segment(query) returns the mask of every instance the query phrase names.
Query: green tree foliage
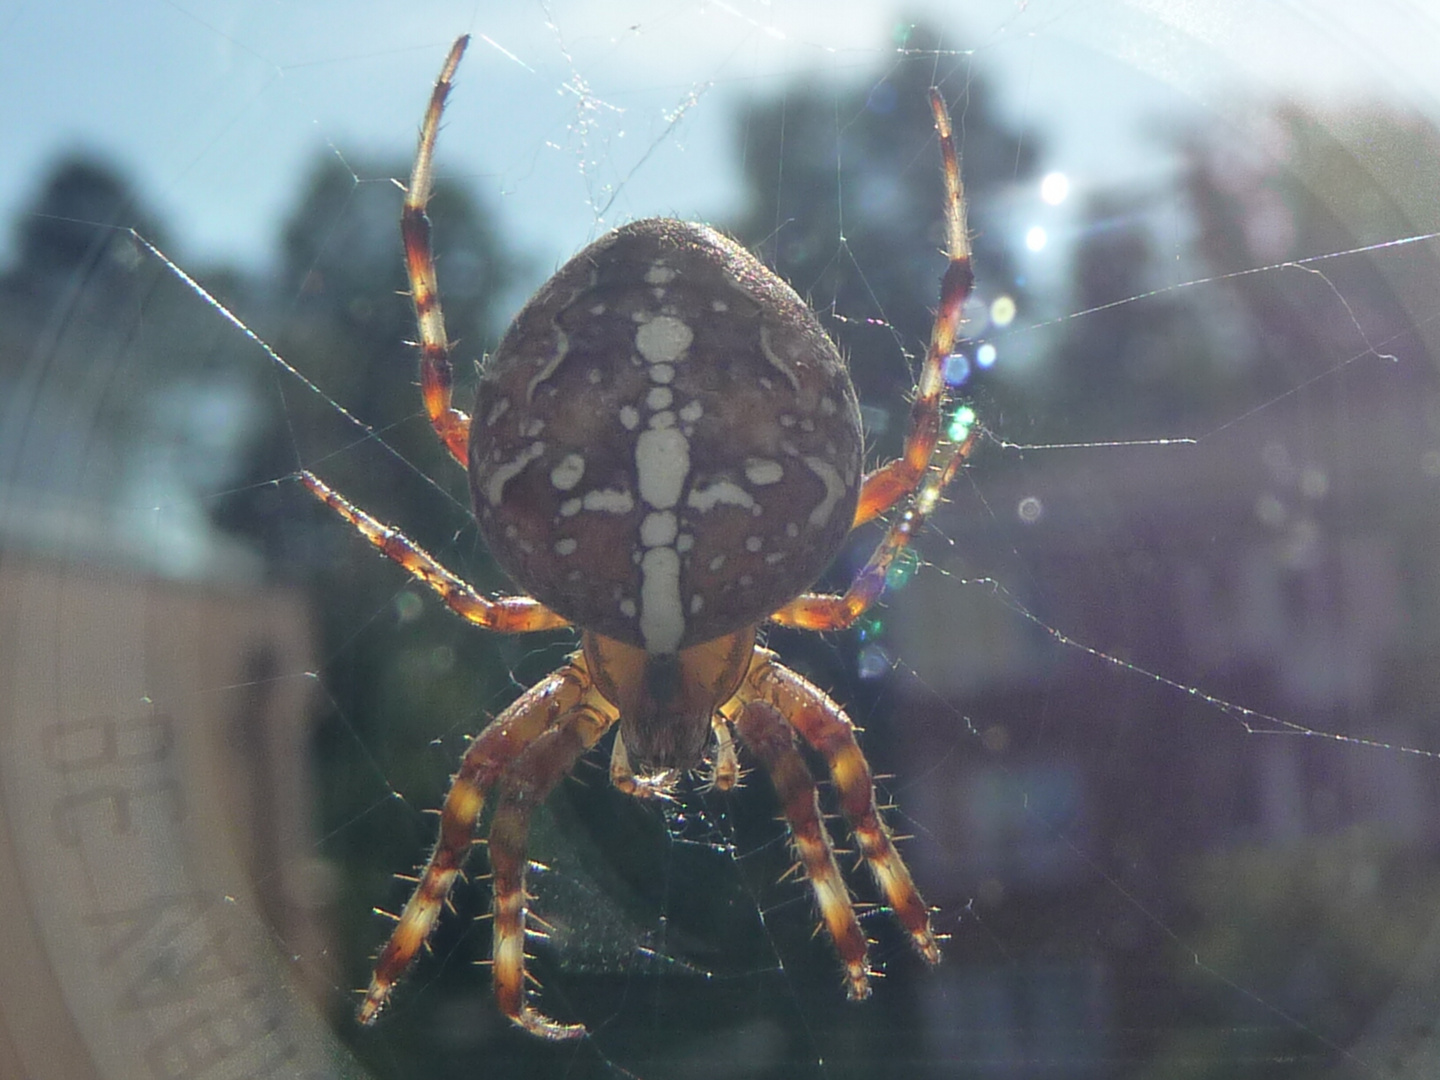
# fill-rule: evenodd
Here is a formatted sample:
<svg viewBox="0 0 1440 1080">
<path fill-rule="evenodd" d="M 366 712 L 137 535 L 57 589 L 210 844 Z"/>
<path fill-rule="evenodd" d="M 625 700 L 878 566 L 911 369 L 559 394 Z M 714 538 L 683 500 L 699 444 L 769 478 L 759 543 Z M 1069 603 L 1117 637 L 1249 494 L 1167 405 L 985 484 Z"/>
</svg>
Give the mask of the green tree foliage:
<svg viewBox="0 0 1440 1080">
<path fill-rule="evenodd" d="M 89 158 L 71 157 L 55 163 L 30 206 L 17 220 L 15 260 L 0 279 L 0 373 L 6 380 L 7 431 L 27 433 L 26 443 L 7 446 L 14 476 L 23 487 L 68 490 L 86 500 L 115 487 L 121 477 L 116 447 L 135 426 L 138 388 L 134 379 L 115 380 L 116 373 L 135 355 L 125 329 L 135 332 L 135 312 L 161 284 L 164 275 L 147 266 L 126 229 L 159 232 L 155 222 L 140 208 L 127 180 L 107 164 Z"/>
<path fill-rule="evenodd" d="M 118 300 L 132 286 L 133 254 L 127 243 L 127 231 L 133 229 L 160 245 L 165 242 L 159 224 L 141 204 L 127 179 L 108 163 L 84 156 L 70 156 L 55 162 L 30 208 L 18 218 L 16 263 L 5 276 L 6 298 L 23 297 L 43 308 L 52 305 L 63 291 L 87 287 L 98 277 L 103 285 L 97 294 L 110 301 Z"/>
<path fill-rule="evenodd" d="M 330 154 L 317 160 L 298 205 L 282 231 L 281 260 L 272 295 L 256 318 L 265 336 L 287 360 L 319 388 L 318 394 L 276 370 L 266 371 L 271 405 L 264 435 L 256 439 L 250 473 L 257 478 L 283 476 L 304 464 L 340 485 L 362 481 L 379 490 L 373 512 L 415 524 L 422 542 L 449 535 L 453 519 L 430 535 L 439 503 L 425 477 L 433 478 L 465 505 L 464 484 L 446 484 L 445 477 L 464 479 L 439 447 L 425 420 L 416 388 L 415 320 L 409 300 L 398 225 L 401 191 L 388 177 L 403 175 L 409 166 L 399 161 L 353 171 Z M 430 207 L 448 332 L 456 346 L 457 406 L 468 408 L 468 376 L 494 331 L 494 304 L 514 265 L 488 215 L 456 185 L 440 182 Z M 288 492 L 260 493 L 227 508 L 227 523 L 237 529 L 261 529 L 260 538 L 275 555 L 286 555 Z"/>
<path fill-rule="evenodd" d="M 1088 207 L 1073 274 L 1074 308 L 1051 371 L 1058 431 L 1089 439 L 1221 434 L 1169 461 L 1153 456 L 1157 502 L 1127 524 L 1123 518 L 1067 541 L 1072 553 L 1086 540 L 1109 557 L 1134 533 L 1143 539 L 1143 558 L 1126 565 L 1126 587 L 1149 608 L 1212 624 L 1222 660 L 1175 648 L 1141 665 L 1199 685 L 1226 685 L 1227 696 L 1259 711 L 1361 738 L 1382 724 L 1387 743 L 1425 746 L 1431 740 L 1440 585 L 1434 570 L 1435 517 L 1416 449 L 1434 444 L 1436 419 L 1404 403 L 1434 400 L 1434 299 L 1439 278 L 1432 244 L 1393 243 L 1436 230 L 1440 131 L 1376 104 L 1331 113 L 1281 101 L 1247 108 L 1243 128 L 1195 127 L 1169 136 L 1180 150 L 1178 185 L 1097 196 Z M 1349 1048 L 1395 989 L 1433 913 L 1434 877 L 1419 872 L 1402 802 L 1377 808 L 1382 791 L 1352 791 L 1324 810 L 1346 763 L 1290 752 L 1302 788 L 1280 797 L 1304 832 L 1257 837 L 1251 810 L 1233 805 L 1216 779 L 1218 744 L 1170 749 L 1155 767 L 1174 770 L 1175 782 L 1158 789 L 1172 813 L 1187 801 L 1204 809 L 1208 844 L 1157 829 L 1144 859 L 1186 945 L 1139 995 L 1121 1001 L 1118 1029 L 1162 1030 L 1146 1019 L 1146 1007 L 1173 1001 L 1184 1019 L 1148 1049 L 1142 1076 L 1315 1076 L 1317 1045 Z M 1258 641 L 1173 587 L 1187 576 L 1220 594 L 1274 589 L 1286 598 L 1284 616 Z M 1118 608 L 1098 608 L 1084 638 L 1105 641 Z M 1404 638 L 1386 624 L 1402 616 L 1386 590 L 1405 582 Z M 1113 953 L 1117 983 L 1136 982 L 1137 964 Z M 1369 673 L 1348 685 L 1330 670 Z M 1104 731 L 1117 731 L 1117 710 L 1103 716 Z M 1184 501 L 1162 506 L 1167 483 Z M 1144 762 L 1138 743 L 1120 760 Z M 1234 585 L 1236 566 L 1247 566 L 1244 587 Z"/>
<path fill-rule="evenodd" d="M 1191 217 L 1187 237 L 1176 246 L 1172 188 L 1096 195 L 1086 209 L 1073 270 L 1072 308 L 1083 314 L 1069 322 L 1047 376 L 1058 435 L 1106 438 L 1175 435 L 1295 390 L 1375 349 L 1394 352 L 1423 334 L 1425 300 L 1415 289 L 1431 278 L 1405 254 L 1356 255 L 1301 262 L 1435 229 L 1440 135 L 1427 123 L 1374 106 L 1329 114 L 1281 103 L 1251 110 L 1244 128 L 1193 127 L 1169 136 L 1181 154 L 1181 208 Z M 1182 280 L 1225 279 L 1177 292 L 1166 289 Z"/>
<path fill-rule="evenodd" d="M 997 197 L 1034 174 L 1040 146 L 1032 133 L 1014 130 L 1001 119 L 995 93 L 967 55 L 954 49 L 955 38 L 926 25 L 899 23 L 892 62 L 866 81 L 849 85 L 795 84 L 775 98 L 756 100 L 742 110 L 737 127 L 748 206 L 733 229 L 819 310 L 847 356 L 861 398 L 894 417 L 878 446 L 886 456 L 894 454 L 902 429 L 910 375 L 895 355 L 896 341 L 907 356 L 922 356 L 928 340 L 944 259 L 943 186 L 928 92 L 937 85 L 950 103 L 961 153 L 980 298 L 985 301 L 1003 292 L 1017 297 L 1020 286 L 1007 236 L 993 217 Z"/>
<path fill-rule="evenodd" d="M 276 573 L 303 580 L 316 596 L 327 703 L 317 745 L 327 855 L 340 867 L 345 888 L 335 907 L 351 984 L 360 985 L 385 928 L 368 915 L 372 906 L 397 906 L 404 887 L 390 876 L 412 866 L 431 839 L 432 820 L 421 811 L 438 805 L 467 733 L 477 730 L 513 694 L 514 643 L 465 626 L 287 477 L 299 467 L 311 468 L 356 503 L 405 532 L 483 590 L 503 587 L 470 526 L 464 472 L 441 448 L 425 417 L 417 387 L 416 327 L 405 275 L 399 225 L 402 191 L 388 178 L 407 174 L 408 163 L 397 161 L 353 169 L 329 154 L 318 159 L 281 234 L 281 258 L 273 290 L 251 323 L 320 393 L 270 364 L 262 373 L 269 410 L 252 446 L 245 485 L 220 510 L 225 522 L 264 548 Z M 472 368 L 495 333 L 495 305 L 516 264 L 488 213 L 458 185 L 440 182 L 430 206 L 443 302 L 457 375 L 456 405 L 468 411 Z M 446 970 L 479 988 L 486 974 L 462 962 Z M 424 1042 L 399 1016 L 387 1031 L 394 1040 Z"/>
<path fill-rule="evenodd" d="M 1071 272 L 1070 308 L 1078 313 L 1044 362 L 1045 377 L 1033 384 L 1031 402 L 1046 440 L 1064 441 L 1094 438 L 1158 437 L 1178 433 L 1217 379 L 1201 316 L 1189 297 L 1164 293 L 1164 260 L 1157 254 L 1152 228 L 1153 198 L 1148 194 L 1106 192 L 1091 197 L 1085 205 Z"/>
<path fill-rule="evenodd" d="M 1284 102 L 1255 115 L 1247 144 L 1264 151 L 1238 152 L 1225 135 L 1185 139 L 1186 186 L 1198 220 L 1198 250 L 1210 273 L 1231 273 L 1293 260 L 1307 260 L 1435 229 L 1440 220 L 1433 194 L 1440 181 L 1440 133 L 1433 125 L 1377 105 L 1326 113 Z M 1248 275 L 1227 282 L 1222 295 L 1234 305 L 1229 312 L 1239 337 L 1225 342 L 1235 352 L 1220 367 L 1240 368 L 1251 387 L 1280 394 L 1366 352 L 1371 344 L 1402 345 L 1418 310 L 1405 291 L 1416 264 L 1380 253 L 1329 259 L 1302 268 Z M 1296 277 L 1310 273 L 1309 288 L 1297 286 Z"/>
<path fill-rule="evenodd" d="M 198 503 L 232 468 L 248 422 L 250 404 L 239 376 L 241 344 L 182 281 L 146 250 L 145 241 L 165 246 L 165 229 L 115 166 L 74 154 L 58 161 L 42 181 L 32 205 L 17 219 L 16 258 L 0 277 L 0 380 L 5 387 L 0 462 L 13 486 L 8 502 L 22 509 L 11 521 L 32 524 L 43 519 L 41 504 L 87 522 L 63 536 L 31 537 L 41 543 L 78 543 L 95 554 L 137 553 L 164 574 L 214 572 L 208 522 Z M 234 275 L 215 274 L 215 290 L 223 295 L 236 292 Z M 148 525 L 140 516 L 146 506 L 153 513 Z M 155 529 L 157 506 L 164 524 Z"/>
</svg>

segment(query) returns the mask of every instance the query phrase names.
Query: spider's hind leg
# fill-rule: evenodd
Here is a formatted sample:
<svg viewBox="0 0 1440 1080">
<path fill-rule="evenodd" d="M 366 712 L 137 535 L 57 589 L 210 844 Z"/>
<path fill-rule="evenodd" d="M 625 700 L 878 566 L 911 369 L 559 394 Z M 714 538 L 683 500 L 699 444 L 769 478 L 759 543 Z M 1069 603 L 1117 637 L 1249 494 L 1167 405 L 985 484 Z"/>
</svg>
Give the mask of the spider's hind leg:
<svg viewBox="0 0 1440 1080">
<path fill-rule="evenodd" d="M 838 864 L 831 840 L 822 820 L 815 782 L 783 714 L 770 701 L 748 700 L 734 716 L 735 730 L 748 750 L 757 757 L 770 778 L 787 819 L 795 851 L 816 898 L 823 923 L 845 967 L 847 991 L 850 1000 L 863 1000 L 871 994 L 867 943 Z"/>
<path fill-rule="evenodd" d="M 747 692 L 765 702 L 825 758 L 839 796 L 841 808 L 860 851 L 889 909 L 910 937 L 915 949 L 930 964 L 938 963 L 942 956 L 930 922 L 929 912 L 877 809 L 872 772 L 856 741 L 853 725 L 842 709 L 813 684 L 771 659 L 758 663 L 747 680 Z"/>
<path fill-rule="evenodd" d="M 453 780 L 441 812 L 438 841 L 376 964 L 357 1018 L 362 1025 L 372 1023 L 389 999 L 393 988 L 430 937 L 471 846 L 489 791 L 498 784 L 503 798 L 512 800 L 517 777 L 527 777 L 528 762 L 542 758 L 544 753 L 529 753 L 538 744 L 549 746 L 557 741 L 598 739 L 610 722 L 583 704 L 590 692 L 589 679 L 584 670 L 572 665 L 557 671 L 527 692 L 484 729 L 469 747 Z M 500 846 L 502 863 L 516 846 L 508 831 L 503 831 Z M 497 868 L 495 888 L 497 916 L 502 889 Z M 523 960 L 517 973 L 507 974 L 506 979 L 523 983 Z M 523 890 L 519 913 L 520 937 L 523 944 Z M 500 987 L 501 969 L 497 947 L 496 984 Z M 518 1005 L 512 1017 L 523 1023 Z M 546 792 L 559 779 L 558 775 L 545 786 Z M 523 858 L 523 830 L 518 847 Z M 516 916 L 510 912 L 507 932 Z M 496 938 L 501 938 L 497 917 Z"/>
<path fill-rule="evenodd" d="M 497 783 L 496 808 L 489 834 L 488 851 L 492 874 L 493 906 L 493 982 L 497 1003 L 504 1014 L 529 1033 L 552 1040 L 574 1039 L 587 1033 L 583 1025 L 558 1022 L 528 1005 L 526 959 L 527 917 L 525 879 L 528 867 L 527 840 L 531 814 L 612 724 L 611 718 L 584 704 L 562 716 L 515 757 Z"/>
</svg>

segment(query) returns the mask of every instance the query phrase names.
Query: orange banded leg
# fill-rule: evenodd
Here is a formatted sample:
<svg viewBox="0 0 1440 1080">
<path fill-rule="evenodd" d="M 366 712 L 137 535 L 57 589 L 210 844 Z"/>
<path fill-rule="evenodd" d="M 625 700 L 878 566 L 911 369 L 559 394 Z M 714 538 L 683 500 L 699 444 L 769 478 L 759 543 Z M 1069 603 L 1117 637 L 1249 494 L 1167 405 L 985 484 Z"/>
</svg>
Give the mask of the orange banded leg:
<svg viewBox="0 0 1440 1080">
<path fill-rule="evenodd" d="M 890 510 L 909 494 L 914 497 L 843 595 L 804 594 L 770 617 L 775 623 L 810 630 L 839 630 L 850 625 L 883 593 L 887 572 L 897 556 L 909 545 L 952 477 L 972 452 L 978 432 L 973 426 L 959 442 L 944 442 L 941 438 L 945 393 L 944 366 L 953 350 L 965 303 L 974 285 L 965 214 L 964 195 L 949 116 L 939 92 L 932 89 L 930 99 L 942 153 L 946 198 L 945 207 L 948 265 L 941 282 L 940 300 L 911 409 L 909 433 L 901 456 L 865 476 L 853 524 L 857 527 Z"/>
<path fill-rule="evenodd" d="M 519 633 L 547 630 L 570 625 L 567 620 L 528 596 L 492 598 L 483 597 L 468 583 L 449 570 L 397 529 L 383 524 L 348 500 L 307 470 L 298 474 L 299 480 L 312 494 L 355 528 L 372 545 L 436 593 L 449 608 L 474 625 L 503 632 Z"/>
<path fill-rule="evenodd" d="M 889 570 L 898 556 L 912 543 L 958 469 L 968 457 L 978 436 L 978 429 L 972 427 L 961 442 L 948 444 L 930 470 L 911 503 L 896 519 L 865 565 L 857 574 L 843 595 L 804 593 L 768 617 L 777 624 L 814 631 L 839 630 L 851 625 L 883 594 Z"/>
<path fill-rule="evenodd" d="M 435 85 L 423 121 L 411 179 L 405 193 L 401 222 L 407 272 L 419 330 L 421 388 L 425 408 L 434 430 L 452 457 L 462 465 L 467 464 L 470 417 L 452 406 L 452 369 L 450 347 L 440 301 L 431 240 L 431 225 L 426 212 L 433 185 L 433 154 L 441 118 L 453 77 L 470 38 L 466 34 L 454 43 Z"/>
<path fill-rule="evenodd" d="M 557 1022 L 531 1007 L 526 1000 L 525 944 L 527 933 L 525 879 L 528 863 L 526 849 L 531 814 L 563 778 L 570 773 L 580 756 L 596 743 L 612 723 L 610 718 L 593 708 L 583 706 L 567 714 L 532 741 L 507 768 L 496 786 L 496 808 L 488 839 L 494 908 L 492 978 L 498 1006 L 505 1015 L 529 1033 L 555 1041 L 585 1035 L 584 1025 Z"/>
<path fill-rule="evenodd" d="M 856 741 L 853 726 L 843 710 L 806 679 L 770 660 L 752 675 L 752 685 L 826 761 L 840 799 L 841 808 L 867 866 L 894 916 L 909 934 L 917 951 L 931 965 L 942 958 L 926 907 L 879 814 L 871 771 Z"/>
<path fill-rule="evenodd" d="M 953 351 L 963 309 L 974 285 L 961 175 L 948 111 L 937 89 L 930 90 L 930 102 L 941 150 L 945 189 L 946 251 L 949 261 L 942 278 L 939 303 L 910 414 L 910 425 L 902 455 L 865 476 L 853 524 L 857 526 L 887 512 L 914 490 L 934 460 L 940 442 L 945 384 L 944 373 L 945 363 Z"/>
<path fill-rule="evenodd" d="M 389 939 L 377 959 L 366 995 L 357 1013 L 360 1024 L 370 1025 L 387 1002 L 394 986 L 426 942 L 473 843 L 474 830 L 482 812 L 487 794 L 502 773 L 561 717 L 573 715 L 591 689 L 587 673 L 574 665 L 562 668 L 532 688 L 485 728 L 469 747 L 454 778 L 442 808 L 438 841 Z"/>
<path fill-rule="evenodd" d="M 761 762 L 770 777 L 785 814 L 797 854 L 817 900 L 823 922 L 845 967 L 848 998 L 863 1001 L 870 993 L 867 944 L 834 854 L 832 843 L 822 821 L 815 782 L 781 711 L 768 701 L 752 700 L 745 703 L 733 720 L 740 739 Z"/>
</svg>

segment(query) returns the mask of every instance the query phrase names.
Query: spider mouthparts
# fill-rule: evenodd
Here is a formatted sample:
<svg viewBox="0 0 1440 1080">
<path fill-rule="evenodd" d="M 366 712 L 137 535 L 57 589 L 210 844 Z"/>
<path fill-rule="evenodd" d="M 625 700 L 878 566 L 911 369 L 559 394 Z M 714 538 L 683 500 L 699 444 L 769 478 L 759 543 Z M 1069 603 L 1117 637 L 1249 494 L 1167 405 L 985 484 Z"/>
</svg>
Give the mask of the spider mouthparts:
<svg viewBox="0 0 1440 1080">
<path fill-rule="evenodd" d="M 674 801 L 674 792 L 680 777 L 680 771 L 676 769 L 664 769 L 631 777 L 624 793 L 640 799 Z"/>
</svg>

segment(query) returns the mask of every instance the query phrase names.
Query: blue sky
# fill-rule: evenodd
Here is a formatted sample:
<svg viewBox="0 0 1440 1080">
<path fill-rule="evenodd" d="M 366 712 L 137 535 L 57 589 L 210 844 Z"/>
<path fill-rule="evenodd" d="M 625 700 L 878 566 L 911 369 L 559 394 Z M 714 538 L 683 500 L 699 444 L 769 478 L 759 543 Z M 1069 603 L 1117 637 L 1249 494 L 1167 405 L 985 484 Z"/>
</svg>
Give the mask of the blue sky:
<svg viewBox="0 0 1440 1080">
<path fill-rule="evenodd" d="M 42 168 L 59 152 L 79 146 L 99 151 L 124 169 L 169 225 L 181 259 L 200 265 L 228 259 L 262 270 L 310 157 L 321 147 L 356 162 L 408 155 L 427 90 L 448 42 L 461 31 L 475 34 L 439 151 L 442 172 L 468 178 L 504 213 L 512 237 L 534 253 L 539 275 L 611 223 L 648 213 L 723 218 L 738 198 L 729 124 L 734 100 L 801 80 L 848 81 L 882 69 L 896 9 L 866 0 L 826 3 L 745 0 L 490 2 L 211 0 L 12 0 L 0 4 L 0 122 L 8 147 L 0 162 L 0 215 L 7 219 L 31 197 Z M 1067 171 L 1080 192 L 1143 181 L 1170 168 L 1162 146 L 1144 131 L 1192 109 L 1222 119 L 1249 95 L 1297 92 L 1334 102 L 1377 95 L 1434 117 L 1440 114 L 1440 16 L 1433 2 L 1265 4 L 1202 0 L 1186 3 L 956 2 L 907 6 L 948 30 L 1001 89 L 1011 117 L 1044 135 L 1047 167 Z M 1015 228 L 1046 212 L 1037 199 L 1016 209 Z"/>
</svg>

